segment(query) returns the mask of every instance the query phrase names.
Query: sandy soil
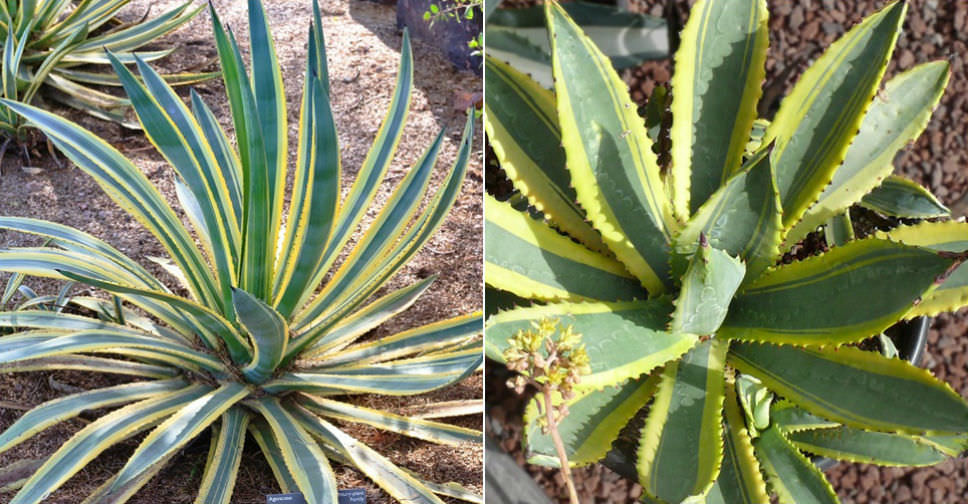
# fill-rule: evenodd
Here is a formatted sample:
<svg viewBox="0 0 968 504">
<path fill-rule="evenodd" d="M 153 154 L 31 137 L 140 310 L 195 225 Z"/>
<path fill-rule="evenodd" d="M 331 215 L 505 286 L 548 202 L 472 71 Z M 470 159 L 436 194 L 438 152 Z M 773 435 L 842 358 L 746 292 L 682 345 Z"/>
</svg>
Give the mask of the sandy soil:
<svg viewBox="0 0 968 504">
<path fill-rule="evenodd" d="M 334 111 L 339 132 L 344 175 L 343 188 L 348 188 L 370 145 L 389 104 L 399 58 L 400 36 L 392 7 L 356 0 L 324 1 L 322 5 Z M 77 169 L 57 167 L 49 158 L 34 156 L 30 164 L 44 169 L 38 176 L 25 173 L 17 156 L 9 154 L 2 167 L 0 209 L 2 215 L 30 216 L 68 224 L 101 237 L 163 278 L 163 274 L 143 257 L 164 254 L 156 240 L 110 201 L 90 179 Z M 433 273 L 438 279 L 416 306 L 378 330 L 377 336 L 481 308 L 481 211 L 482 171 L 479 148 L 475 149 L 463 191 L 450 216 L 428 246 L 392 280 L 389 287 L 400 287 Z M 431 47 L 414 42 L 415 86 L 407 127 L 386 181 L 380 188 L 378 201 L 383 201 L 442 127 L 447 131 L 445 145 L 432 183 L 436 188 L 453 161 L 464 120 L 464 97 L 480 91 L 480 77 L 455 71 Z M 455 481 L 481 492 L 483 449 L 442 447 L 361 427 L 350 432 L 398 463 L 436 482 Z M 265 2 L 283 72 L 289 106 L 291 153 L 293 159 L 311 3 L 307 0 Z M 190 443 L 131 503 L 192 503 L 201 478 L 208 442 L 204 436 Z M 62 395 L 53 388 L 66 385 L 86 388 L 105 385 L 121 379 L 70 372 L 0 375 L 0 399 L 29 406 Z M 66 110 L 59 110 L 120 148 L 175 203 L 171 169 L 138 132 L 133 132 Z M 183 49 L 158 65 L 169 72 L 200 66 L 212 70 L 215 55 L 208 14 L 204 12 L 191 23 L 157 45 L 178 44 Z M 107 451 L 45 502 L 68 504 L 76 503 L 122 466 L 136 442 L 129 442 Z M 254 442 L 249 440 L 232 502 L 243 504 L 265 502 L 263 495 L 279 491 Z M 54 427 L 0 457 L 0 467 L 23 457 L 35 457 L 50 453 L 88 420 L 98 417 L 99 411 L 63 426 Z M 246 2 L 239 0 L 212 0 L 222 20 L 234 30 L 242 45 L 247 46 Z M 196 87 L 229 131 L 231 118 L 221 82 L 212 80 Z M 417 398 L 413 402 L 481 397 L 482 379 L 478 374 L 446 391 Z M 390 502 L 387 496 L 354 470 L 335 466 L 341 488 L 367 487 L 369 502 Z M 179 4 L 180 0 L 135 0 L 122 14 L 130 18 L 142 15 L 150 3 L 153 15 Z M 0 243 L 7 247 L 38 243 L 32 238 L 0 232 Z M 368 398 L 367 405 L 395 410 L 404 407 L 408 401 Z M 10 425 L 22 411 L 0 408 L 0 430 Z M 482 428 L 480 417 L 464 417 L 453 421 L 465 427 Z M 43 292 L 52 292 L 57 283 L 31 279 L 30 285 Z M 0 494 L 0 503 L 7 502 L 11 494 Z M 483 142 L 478 128 L 475 147 Z M 369 210 L 371 219 L 379 205 Z"/>
</svg>

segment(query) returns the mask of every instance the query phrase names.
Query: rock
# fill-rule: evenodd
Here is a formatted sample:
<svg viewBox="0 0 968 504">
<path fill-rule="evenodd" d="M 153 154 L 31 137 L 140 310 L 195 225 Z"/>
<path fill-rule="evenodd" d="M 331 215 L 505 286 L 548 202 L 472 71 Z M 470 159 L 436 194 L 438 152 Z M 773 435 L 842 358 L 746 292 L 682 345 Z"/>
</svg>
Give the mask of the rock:
<svg viewBox="0 0 968 504">
<path fill-rule="evenodd" d="M 802 5 L 797 5 L 793 10 L 788 19 L 788 27 L 792 30 L 797 30 L 803 24 L 804 20 L 804 9 Z"/>
<path fill-rule="evenodd" d="M 437 4 L 442 11 L 454 6 L 454 0 L 397 0 L 397 27 L 408 27 L 412 37 L 432 45 L 445 54 L 449 61 L 461 70 L 482 71 L 482 56 L 472 54 L 472 50 L 468 47 L 468 43 L 480 33 L 482 28 L 481 21 L 483 16 L 478 7 L 473 7 L 476 11 L 473 19 L 468 20 L 461 17 L 440 19 L 432 25 L 422 17 L 428 12 L 431 4 Z"/>
<path fill-rule="evenodd" d="M 907 69 L 911 67 L 915 62 L 915 57 L 912 51 L 908 49 L 904 49 L 901 53 L 900 57 L 898 61 L 899 66 L 903 69 Z"/>
</svg>

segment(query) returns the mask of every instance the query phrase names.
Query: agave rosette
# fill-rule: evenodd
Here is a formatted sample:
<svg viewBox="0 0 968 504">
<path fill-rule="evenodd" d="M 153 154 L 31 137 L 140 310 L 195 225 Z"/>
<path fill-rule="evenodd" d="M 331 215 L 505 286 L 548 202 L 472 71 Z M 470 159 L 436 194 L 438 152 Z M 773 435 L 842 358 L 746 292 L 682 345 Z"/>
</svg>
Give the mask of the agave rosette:
<svg viewBox="0 0 968 504">
<path fill-rule="evenodd" d="M 65 369 L 126 374 L 140 379 L 132 383 L 82 392 L 38 405 L 0 435 L 0 451 L 6 450 L 51 425 L 68 420 L 86 409 L 117 408 L 85 426 L 48 458 L 1 470 L 18 490 L 10 503 L 38 503 L 105 449 L 150 429 L 123 468 L 88 498 L 88 502 L 123 502 L 151 478 L 182 446 L 211 428 L 211 449 L 196 503 L 229 503 L 247 433 L 258 443 L 283 491 L 301 492 L 312 503 L 336 503 L 337 490 L 331 460 L 357 468 L 401 502 L 443 502 L 438 494 L 479 502 L 480 498 L 458 485 L 427 482 L 350 436 L 336 423 L 355 422 L 424 440 L 455 445 L 480 442 L 480 432 L 443 422 L 403 416 L 358 405 L 352 398 L 362 394 L 401 396 L 425 393 L 458 382 L 481 367 L 481 313 L 471 313 L 383 337 L 363 338 L 368 332 L 413 304 L 434 278 L 374 296 L 437 230 L 460 191 L 472 145 L 472 122 L 469 118 L 453 164 L 435 192 L 428 186 L 443 140 L 442 132 L 407 174 L 360 237 L 351 239 L 391 164 L 407 115 L 412 84 L 412 58 L 408 37 L 404 34 L 399 73 L 389 112 L 347 195 L 341 198 L 341 171 L 318 5 L 314 3 L 292 194 L 287 216 L 282 210 L 286 189 L 288 131 L 282 78 L 261 1 L 250 0 L 251 78 L 235 40 L 212 11 L 214 31 L 239 150 L 235 149 L 201 97 L 192 91 L 189 109 L 157 72 L 136 55 L 138 79 L 114 53 L 108 55 L 145 131 L 176 172 L 176 193 L 191 226 L 187 227 L 143 173 L 107 143 L 69 121 L 29 105 L 3 102 L 44 134 L 159 240 L 170 257 L 160 263 L 184 291 L 168 286 L 105 242 L 64 225 L 26 218 L 0 217 L 1 228 L 48 237 L 51 246 L 0 250 L 0 269 L 11 273 L 75 280 L 113 294 L 115 302 L 74 296 L 70 301 L 103 315 L 99 319 L 38 309 L 0 313 L 0 325 L 19 331 L 0 340 L 0 372 Z"/>
<path fill-rule="evenodd" d="M 653 148 L 657 128 L 649 129 L 607 58 L 555 2 L 545 4 L 555 81 L 551 91 L 496 58 L 487 58 L 485 128 L 497 158 L 519 194 L 516 205 L 485 196 L 485 281 L 505 307 L 486 322 L 486 355 L 500 362 L 508 337 L 537 320 L 556 317 L 582 335 L 591 367 L 560 428 L 571 464 L 578 466 L 602 461 L 627 423 L 648 404 L 646 422 L 638 437 L 637 474 L 650 501 L 767 502 L 770 489 L 783 502 L 836 502 L 835 493 L 804 453 L 892 465 L 929 465 L 965 449 L 968 403 L 943 382 L 907 362 L 856 348 L 854 344 L 877 335 L 900 320 L 956 309 L 968 303 L 966 256 L 968 223 L 928 222 L 854 240 L 848 211 L 855 203 L 906 217 L 942 216 L 947 210 L 916 184 L 890 175 L 895 153 L 922 132 L 949 79 L 946 61 L 922 64 L 881 83 L 907 8 L 903 2 L 890 4 L 849 30 L 809 67 L 769 123 L 756 120 L 768 42 L 766 1 L 697 1 L 683 32 L 672 81 L 670 166 L 661 168 Z M 540 429 L 534 402 L 526 415 L 526 443 L 533 462 L 556 465 L 553 443 Z M 781 257 L 818 226 L 824 226 L 831 249 L 801 261 L 781 265 Z M 662 93 L 648 110 L 662 111 Z"/>
<path fill-rule="evenodd" d="M 167 56 L 175 51 L 175 47 L 158 50 L 139 50 L 144 46 L 169 33 L 193 19 L 204 8 L 188 1 L 156 17 L 124 22 L 116 16 L 131 0 L 86 0 L 78 2 L 59 0 L 14 0 L 0 3 L 0 52 L 2 56 L 2 98 L 31 104 L 40 91 L 49 90 L 47 94 L 51 99 L 99 118 L 113 121 L 135 129 L 137 125 L 126 118 L 125 113 L 131 102 L 127 99 L 95 89 L 101 86 L 121 87 L 122 83 L 115 73 L 97 70 L 98 66 L 106 67 L 111 63 L 106 50 L 114 53 L 115 57 L 126 64 L 134 64 L 137 58 L 150 62 Z M 172 84 L 191 84 L 214 77 L 217 73 L 188 73 L 164 75 L 165 80 Z M 21 118 L 11 110 L 0 108 L 0 130 L 13 134 L 19 133 Z"/>
</svg>

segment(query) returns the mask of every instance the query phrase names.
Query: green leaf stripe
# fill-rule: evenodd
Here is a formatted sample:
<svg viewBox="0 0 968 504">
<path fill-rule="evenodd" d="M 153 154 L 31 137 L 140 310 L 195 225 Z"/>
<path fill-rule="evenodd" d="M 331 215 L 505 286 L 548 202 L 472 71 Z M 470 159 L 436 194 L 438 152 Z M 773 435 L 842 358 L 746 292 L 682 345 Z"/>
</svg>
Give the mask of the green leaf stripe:
<svg viewBox="0 0 968 504">
<path fill-rule="evenodd" d="M 796 223 L 833 177 L 836 170 L 843 160 L 852 141 L 876 92 L 895 44 L 906 9 L 906 2 L 894 2 L 854 27 L 827 49 L 824 53 L 802 76 L 790 95 L 786 97 L 766 133 L 766 144 L 775 139 L 776 144 L 772 155 L 783 208 L 783 225 L 788 228 Z"/>
<path fill-rule="evenodd" d="M 253 402 L 253 406 L 260 412 L 270 426 L 275 442 L 285 462 L 284 467 L 309 504 L 331 504 L 337 501 L 337 486 L 334 474 L 326 457 L 310 434 L 301 425 L 296 418 L 283 407 L 276 398 L 266 397 Z"/>
<path fill-rule="evenodd" d="M 724 1 L 706 0 L 696 4 L 682 34 L 682 44 L 675 57 L 676 67 L 672 83 L 673 90 L 672 113 L 675 119 L 670 132 L 673 162 L 671 172 L 677 214 L 686 218 L 704 203 L 741 165 L 743 152 L 756 116 L 756 105 L 760 97 L 768 39 L 766 2 L 762 0 Z"/>
<path fill-rule="evenodd" d="M 889 359 L 878 354 L 851 347 L 824 350 L 764 344 L 732 342 L 728 362 L 742 372 L 753 375 L 778 394 L 792 401 L 809 412 L 854 428 L 904 432 L 911 434 L 963 432 L 968 422 L 968 404 L 946 384 L 931 376 L 928 372 L 898 359 Z"/>
<path fill-rule="evenodd" d="M 893 160 L 898 150 L 917 138 L 927 125 L 933 110 L 942 96 L 949 77 L 949 66 L 946 60 L 919 65 L 891 79 L 874 99 L 861 124 L 859 131 L 847 151 L 842 165 L 837 169 L 831 182 L 820 195 L 818 202 L 811 207 L 786 238 L 786 246 L 792 246 L 835 214 L 842 213 L 873 189 L 893 171 Z"/>
<path fill-rule="evenodd" d="M 647 292 L 625 270 L 622 264 L 585 248 L 559 233 L 544 223 L 536 220 L 505 203 L 485 195 L 485 280 L 488 284 L 527 298 L 554 299 L 595 299 L 608 301 L 647 297 Z"/>
<path fill-rule="evenodd" d="M 553 69 L 562 140 L 579 202 L 609 247 L 651 293 L 662 292 L 667 282 L 667 254 L 669 237 L 678 226 L 669 207 L 659 170 L 645 127 L 629 97 L 628 89 L 612 68 L 610 63 L 557 3 L 548 2 L 545 9 L 552 46 Z"/>
<path fill-rule="evenodd" d="M 655 398 L 641 434 L 637 464 L 640 482 L 648 495 L 667 502 L 680 502 L 693 495 L 705 495 L 713 485 L 719 470 L 723 455 L 722 446 L 722 411 L 724 395 L 724 375 L 725 357 L 729 343 L 718 340 L 707 340 L 689 351 L 681 360 L 672 362 L 664 368 Z"/>
<path fill-rule="evenodd" d="M 780 266 L 768 272 L 748 286 L 733 300 L 727 317 L 718 335 L 724 338 L 794 344 L 836 344 L 859 341 L 886 329 L 902 318 L 952 265 L 954 261 L 929 250 L 877 239 L 869 239 L 853 242 L 799 262 Z"/>
<path fill-rule="evenodd" d="M 606 251 L 597 232 L 586 222 L 584 212 L 576 203 L 577 195 L 571 185 L 571 179 L 566 167 L 565 153 L 561 146 L 561 135 L 556 114 L 554 95 L 522 73 L 508 65 L 488 56 L 485 60 L 485 81 L 488 88 L 488 99 L 485 104 L 485 129 L 501 167 L 518 190 L 528 198 L 529 203 L 556 227 L 574 237 L 593 250 Z"/>
<path fill-rule="evenodd" d="M 166 394 L 132 404 L 108 414 L 89 424 L 60 447 L 30 478 L 10 502 L 10 504 L 32 504 L 40 502 L 106 449 L 131 436 L 154 423 L 165 418 L 209 391 L 209 386 L 193 385 L 179 391 Z"/>
<path fill-rule="evenodd" d="M 949 216 L 950 211 L 929 190 L 910 180 L 896 175 L 891 175 L 864 197 L 861 201 L 862 206 L 889 216 L 913 219 L 923 219 Z"/>
<path fill-rule="evenodd" d="M 835 428 L 795 432 L 788 435 L 791 442 L 800 449 L 815 454 L 842 460 L 892 466 L 924 466 L 933 465 L 942 461 L 947 457 L 928 444 L 920 441 L 915 437 L 898 434 L 876 432 L 840 426 Z"/>
<path fill-rule="evenodd" d="M 757 457 L 769 478 L 770 485 L 779 498 L 780 504 L 835 504 L 839 502 L 833 490 L 821 472 L 795 448 L 780 432 L 775 426 L 770 426 L 754 443 Z"/>
<path fill-rule="evenodd" d="M 480 443 L 482 434 L 478 431 L 455 426 L 444 423 L 418 419 L 398 415 L 384 411 L 353 405 L 345 402 L 332 400 L 307 394 L 300 394 L 299 403 L 303 406 L 322 416 L 342 421 L 366 424 L 376 428 L 405 435 L 411 437 L 444 444 L 455 445 L 470 443 Z"/>
</svg>

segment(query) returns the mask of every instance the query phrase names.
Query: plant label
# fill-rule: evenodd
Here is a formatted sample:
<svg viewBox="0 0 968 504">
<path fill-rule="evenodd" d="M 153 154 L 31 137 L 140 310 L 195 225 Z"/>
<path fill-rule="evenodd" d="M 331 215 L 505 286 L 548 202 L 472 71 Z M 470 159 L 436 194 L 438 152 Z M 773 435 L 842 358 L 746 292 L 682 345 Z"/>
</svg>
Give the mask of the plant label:
<svg viewBox="0 0 968 504">
<path fill-rule="evenodd" d="M 306 501 L 302 493 L 289 493 L 287 494 L 275 494 L 266 496 L 266 504 L 306 504 Z"/>
<path fill-rule="evenodd" d="M 351 489 L 347 489 L 339 490 L 338 495 L 338 504 L 366 504 L 366 491 L 362 488 L 355 488 Z"/>
</svg>

